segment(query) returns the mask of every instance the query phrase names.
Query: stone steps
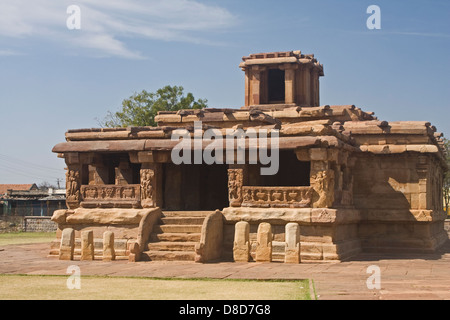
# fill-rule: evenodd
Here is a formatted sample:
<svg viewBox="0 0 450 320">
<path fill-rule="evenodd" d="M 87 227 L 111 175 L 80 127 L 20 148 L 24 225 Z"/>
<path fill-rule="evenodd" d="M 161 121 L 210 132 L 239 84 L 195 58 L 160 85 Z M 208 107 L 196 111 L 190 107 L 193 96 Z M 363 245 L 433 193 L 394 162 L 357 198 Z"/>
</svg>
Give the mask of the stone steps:
<svg viewBox="0 0 450 320">
<path fill-rule="evenodd" d="M 170 225 L 155 225 L 153 231 L 155 233 L 200 233 L 201 231 L 202 225 L 183 225 L 174 224 Z"/>
<path fill-rule="evenodd" d="M 141 260 L 154 261 L 194 261 L 195 255 L 195 245 L 200 241 L 202 226 L 205 217 L 212 211 L 164 211 L 160 219 L 153 229 L 150 235 L 146 250 L 141 255 Z"/>
<path fill-rule="evenodd" d="M 163 217 L 160 222 L 164 225 L 202 225 L 204 218 L 205 217 Z"/>
<path fill-rule="evenodd" d="M 195 252 L 193 251 L 155 251 L 151 250 L 153 251 L 146 251 L 141 254 L 141 260 L 146 261 L 194 261 L 195 256 Z"/>
<path fill-rule="evenodd" d="M 148 243 L 147 247 L 149 251 L 194 251 L 195 249 L 195 244 L 198 242 L 189 241 L 183 242 L 177 241 L 179 242 L 167 241 L 161 241 L 157 242 L 152 242 Z"/>
<path fill-rule="evenodd" d="M 201 234 L 199 233 L 152 233 L 150 236 L 150 242 L 165 241 L 177 242 L 190 241 L 199 242 Z"/>
</svg>

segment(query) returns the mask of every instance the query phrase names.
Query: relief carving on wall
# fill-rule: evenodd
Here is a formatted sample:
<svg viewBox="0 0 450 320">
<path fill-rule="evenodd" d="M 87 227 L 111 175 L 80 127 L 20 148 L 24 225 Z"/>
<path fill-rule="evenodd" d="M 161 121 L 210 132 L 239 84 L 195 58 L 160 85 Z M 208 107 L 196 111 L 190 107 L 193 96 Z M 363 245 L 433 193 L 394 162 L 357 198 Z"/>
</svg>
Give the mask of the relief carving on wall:
<svg viewBox="0 0 450 320">
<path fill-rule="evenodd" d="M 141 169 L 140 173 L 141 177 L 141 201 L 142 207 L 146 208 L 155 206 L 154 205 L 154 181 L 155 173 L 153 169 Z"/>
<path fill-rule="evenodd" d="M 312 194 L 312 188 L 303 186 L 295 187 L 275 187 L 253 186 L 242 186 L 243 199 L 242 206 L 249 207 L 268 207 L 301 208 L 310 207 Z"/>
<path fill-rule="evenodd" d="M 101 207 L 106 208 L 112 207 L 131 208 L 135 208 L 139 207 L 140 199 L 140 185 L 106 185 L 102 184 L 100 185 L 82 185 L 80 190 L 81 198 L 81 206 L 85 208 Z"/>
<path fill-rule="evenodd" d="M 237 207 L 241 205 L 243 199 L 242 198 L 243 173 L 243 169 L 228 169 L 228 189 L 230 206 Z"/>
<path fill-rule="evenodd" d="M 334 179 L 335 179 L 333 170 L 325 170 L 321 171 L 318 171 L 311 175 L 311 180 L 312 184 L 315 191 L 317 195 L 314 200 L 314 207 L 319 208 L 323 208 L 332 207 L 334 200 L 334 183 L 335 185 Z"/>
<path fill-rule="evenodd" d="M 81 183 L 80 174 L 79 170 L 69 169 L 68 169 L 66 173 L 66 203 L 69 209 L 75 209 L 79 206 L 80 196 L 80 189 Z"/>
</svg>

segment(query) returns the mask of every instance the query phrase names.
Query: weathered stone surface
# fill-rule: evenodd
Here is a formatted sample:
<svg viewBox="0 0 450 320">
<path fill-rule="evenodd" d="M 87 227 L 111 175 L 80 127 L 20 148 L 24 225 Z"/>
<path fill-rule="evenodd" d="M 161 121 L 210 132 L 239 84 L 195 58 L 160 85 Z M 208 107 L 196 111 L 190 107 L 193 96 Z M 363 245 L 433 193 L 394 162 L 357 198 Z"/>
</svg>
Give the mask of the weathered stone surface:
<svg viewBox="0 0 450 320">
<path fill-rule="evenodd" d="M 128 209 L 114 208 L 110 209 L 94 208 L 79 208 L 75 210 L 74 214 L 70 215 L 66 218 L 66 222 L 70 224 L 92 224 L 96 225 L 109 224 L 138 224 L 144 215 L 153 209 Z"/>
<path fill-rule="evenodd" d="M 196 244 L 195 249 L 196 253 L 195 260 L 197 262 L 205 262 L 217 260 L 221 257 L 221 252 L 223 240 L 223 217 L 222 213 L 218 209 L 216 211 L 208 215 L 204 220 L 202 225 L 200 242 Z"/>
<path fill-rule="evenodd" d="M 111 261 L 115 260 L 116 254 L 115 256 L 114 239 L 114 233 L 110 231 L 106 231 L 103 236 L 103 255 L 102 260 L 105 261 Z"/>
<path fill-rule="evenodd" d="M 62 209 L 60 210 L 55 210 L 51 218 L 51 221 L 53 221 L 59 224 L 67 222 L 66 221 L 66 214 L 67 210 L 66 209 Z"/>
<path fill-rule="evenodd" d="M 62 231 L 62 235 L 61 240 L 59 252 L 59 259 L 62 260 L 73 260 L 74 255 L 75 241 L 75 233 L 73 229 L 71 228 L 67 228 Z"/>
<path fill-rule="evenodd" d="M 240 221 L 235 224 L 234 242 L 233 249 L 233 257 L 234 261 L 239 262 L 248 262 L 250 258 L 250 244 L 249 235 L 250 227 L 249 223 L 244 221 Z"/>
<path fill-rule="evenodd" d="M 285 235 L 286 239 L 285 256 L 285 263 L 300 263 L 300 226 L 296 223 L 287 223 L 285 229 L 286 227 Z"/>
<path fill-rule="evenodd" d="M 81 260 L 94 260 L 94 234 L 92 230 L 81 231 Z"/>
<path fill-rule="evenodd" d="M 441 192 L 446 167 L 443 136 L 430 123 L 423 121 L 406 121 L 390 122 L 379 120 L 374 114 L 351 105 L 320 105 L 319 79 L 323 75 L 323 66 L 312 56 L 296 51 L 251 54 L 240 65 L 245 73 L 245 106 L 239 108 L 162 111 L 156 117 L 157 127 L 102 128 L 68 130 L 65 141 L 52 149 L 67 163 L 66 185 L 68 210 L 57 210 L 51 219 L 58 224 L 57 239 L 63 239 L 50 249 L 57 253 L 60 244 L 62 257 L 72 259 L 69 228 L 74 230 L 76 256 L 82 254 L 88 240 L 85 231 L 93 231 L 94 245 L 100 243 L 105 231 L 115 233 L 104 241 L 107 260 L 116 255 L 136 262 L 142 257 L 149 260 L 184 259 L 204 262 L 212 258 L 226 256 L 237 261 L 248 261 L 250 256 L 259 261 L 281 261 L 298 263 L 300 257 L 304 260 L 342 260 L 363 250 L 390 250 L 404 247 L 413 250 L 434 250 L 445 241 L 442 223 L 444 217 Z M 185 137 L 199 138 L 212 128 L 219 137 L 230 137 L 230 130 L 241 130 L 248 135 L 242 148 L 246 151 L 246 163 L 208 167 L 204 164 L 178 166 L 172 163 L 171 152 L 180 141 L 172 138 L 178 129 L 184 129 Z M 275 147 L 280 151 L 280 169 L 274 177 L 264 177 L 259 174 L 259 164 L 248 164 L 250 150 L 259 148 L 258 160 L 263 160 L 263 151 Z M 279 140 L 270 140 L 267 145 L 248 133 L 267 130 L 272 138 L 279 135 Z M 212 140 L 192 141 L 186 144 L 198 151 L 210 150 Z M 204 210 L 211 210 L 202 219 L 184 215 L 182 210 Z M 221 144 L 214 152 L 224 151 L 227 147 L 226 139 L 213 139 Z M 211 212 L 216 209 L 223 211 L 223 220 Z M 166 217 L 166 210 L 174 211 L 176 216 Z M 202 121 L 201 129 L 194 126 L 194 121 Z M 229 154 L 237 154 L 237 143 Z M 152 211 L 164 206 L 164 212 Z M 103 249 L 96 247 L 98 257 Z M 110 237 L 116 238 L 116 248 Z"/>
<path fill-rule="evenodd" d="M 257 237 L 256 258 L 256 262 L 272 262 L 272 228 L 270 224 L 264 222 L 259 224 L 258 229 Z"/>
</svg>

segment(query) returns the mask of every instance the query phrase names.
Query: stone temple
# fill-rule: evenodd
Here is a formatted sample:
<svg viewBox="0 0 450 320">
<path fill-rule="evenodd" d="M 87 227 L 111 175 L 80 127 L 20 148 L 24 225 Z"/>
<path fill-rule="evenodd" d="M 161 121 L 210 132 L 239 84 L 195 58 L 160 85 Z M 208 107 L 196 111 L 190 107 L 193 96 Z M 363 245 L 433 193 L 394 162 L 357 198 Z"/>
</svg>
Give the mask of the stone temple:
<svg viewBox="0 0 450 320">
<path fill-rule="evenodd" d="M 443 137 L 428 121 L 386 122 L 353 105 L 321 105 L 319 99 L 319 78 L 324 75 L 323 66 L 311 55 L 291 51 L 255 54 L 244 57 L 239 67 L 245 72 L 245 104 L 242 108 L 163 111 L 156 116 L 157 127 L 104 128 L 67 130 L 66 141 L 55 146 L 52 150 L 67 163 L 67 210 L 57 210 L 51 219 L 58 224 L 57 239 L 52 243 L 50 254 L 62 259 L 103 260 L 127 259 L 131 261 L 184 260 L 201 262 L 218 261 L 277 261 L 291 263 L 306 261 L 347 260 L 362 252 L 392 253 L 434 253 L 448 238 L 444 228 L 445 215 L 442 200 L 443 175 L 447 168 L 444 160 Z M 180 141 L 171 136 L 182 128 L 192 136 L 196 135 L 195 124 L 201 122 L 200 134 L 212 128 L 225 137 L 227 130 L 238 129 L 247 134 L 251 130 L 265 129 L 271 135 L 278 132 L 279 169 L 275 175 L 262 175 L 259 170 L 266 165 L 260 162 L 174 163 L 171 152 Z M 248 140 L 244 147 L 248 161 L 251 145 Z M 198 148 L 205 150 L 209 145 L 203 141 Z M 238 146 L 230 151 L 237 154 Z M 256 148 L 265 148 L 257 143 Z"/>
</svg>

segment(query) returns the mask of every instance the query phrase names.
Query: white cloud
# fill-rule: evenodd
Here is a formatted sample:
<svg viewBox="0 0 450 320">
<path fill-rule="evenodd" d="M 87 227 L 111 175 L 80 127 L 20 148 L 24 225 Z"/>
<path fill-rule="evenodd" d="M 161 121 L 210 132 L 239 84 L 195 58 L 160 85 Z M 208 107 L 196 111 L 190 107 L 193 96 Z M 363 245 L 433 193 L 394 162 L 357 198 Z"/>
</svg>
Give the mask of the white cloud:
<svg viewBox="0 0 450 320">
<path fill-rule="evenodd" d="M 15 38 L 21 39 L 36 38 L 67 43 L 78 48 L 87 49 L 96 55 L 113 56 L 134 59 L 145 58 L 140 52 L 130 49 L 125 40 L 138 38 L 152 40 L 177 41 L 212 44 L 208 37 L 215 31 L 225 29 L 236 24 L 236 18 L 226 9 L 196 0 L 94 0 L 0 0 L 0 39 Z M 66 12 L 68 5 L 77 4 L 81 10 L 81 30 L 67 30 L 66 21 L 69 16 Z"/>
</svg>

